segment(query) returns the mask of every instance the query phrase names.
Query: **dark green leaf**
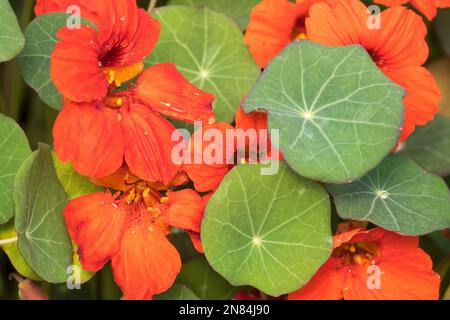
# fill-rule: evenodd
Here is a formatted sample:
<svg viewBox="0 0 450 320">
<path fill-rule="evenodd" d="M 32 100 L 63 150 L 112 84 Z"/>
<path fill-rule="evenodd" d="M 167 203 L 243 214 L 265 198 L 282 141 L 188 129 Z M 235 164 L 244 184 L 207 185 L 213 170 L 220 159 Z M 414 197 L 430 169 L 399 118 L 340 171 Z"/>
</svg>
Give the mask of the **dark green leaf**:
<svg viewBox="0 0 450 320">
<path fill-rule="evenodd" d="M 161 294 L 157 295 L 153 297 L 153 300 L 199 300 L 199 298 L 187 287 L 183 285 L 175 283 L 169 290 Z"/>
<path fill-rule="evenodd" d="M 20 127 L 11 119 L 0 114 L 0 198 L 0 225 L 6 222 L 14 215 L 13 196 L 13 189 L 15 176 L 21 164 L 31 152 L 26 136 Z"/>
<path fill-rule="evenodd" d="M 450 7 L 445 9 L 440 9 L 436 17 L 433 22 L 433 26 L 438 39 L 447 56 L 450 57 Z"/>
<path fill-rule="evenodd" d="M 146 60 L 146 66 L 162 62 L 174 62 L 182 74 L 199 88 L 216 95 L 216 99 L 213 105 L 217 121 L 233 122 L 235 112 L 244 96 L 255 82 L 259 74 L 259 70 L 243 41 L 243 35 L 237 26 L 228 18 L 224 15 L 205 8 L 201 9 L 179 6 L 169 6 L 156 10 L 153 16 L 161 22 L 162 31 L 159 41 L 154 51 Z"/>
<path fill-rule="evenodd" d="M 67 232 L 62 212 L 68 198 L 57 177 L 53 163 L 50 147 L 41 143 L 38 150 L 33 153 L 24 161 L 17 174 L 14 189 L 15 209 L 16 213 L 15 224 L 19 239 L 19 250 L 26 261 L 39 276 L 48 282 L 55 283 L 65 282 L 68 276 L 66 272 L 68 266 L 72 264 L 72 250 L 71 241 Z"/>
<path fill-rule="evenodd" d="M 206 257 L 213 268 L 235 286 L 250 285 L 272 296 L 279 296 L 296 290 L 305 285 L 330 255 L 332 244 L 330 222 L 330 205 L 329 198 L 323 187 L 299 176 L 283 162 L 279 162 L 280 168 L 276 175 L 261 175 L 262 165 L 241 165 L 234 168 L 226 177 L 208 204 L 202 225 L 201 236 Z"/>
<path fill-rule="evenodd" d="M 408 139 L 400 152 L 408 158 L 414 161 L 421 166 L 428 172 L 444 176 L 450 174 L 450 119 L 441 115 L 437 115 L 434 121 L 425 126 L 419 127 L 416 128 L 414 133 Z"/>
<path fill-rule="evenodd" d="M 184 264 L 180 273 L 177 279 L 177 282 L 185 285 L 201 300 L 226 300 L 230 299 L 236 290 L 236 288 L 232 286 L 221 276 L 213 270 L 204 258 L 201 258 L 192 260 Z"/>
<path fill-rule="evenodd" d="M 413 162 L 400 156 L 392 155 L 387 158 L 375 169 L 359 180 L 347 185 L 327 185 L 328 189 L 334 197 L 337 210 L 342 218 L 357 220 L 368 220 L 381 227 L 407 235 L 420 235 L 443 229 L 450 226 L 450 193 L 442 178 L 429 174 Z"/>
<path fill-rule="evenodd" d="M 244 108 L 246 112 L 262 109 L 268 111 L 268 125 L 271 130 L 279 130 L 280 139 L 279 147 L 283 152 L 287 163 L 299 174 L 316 180 L 333 183 L 342 183 L 358 179 L 381 162 L 394 147 L 398 139 L 403 120 L 403 90 L 384 76 L 364 49 L 360 46 L 330 47 L 307 41 L 298 41 L 289 45 L 270 64 L 244 102 Z M 278 141 L 272 141 L 276 146 Z"/>
</svg>

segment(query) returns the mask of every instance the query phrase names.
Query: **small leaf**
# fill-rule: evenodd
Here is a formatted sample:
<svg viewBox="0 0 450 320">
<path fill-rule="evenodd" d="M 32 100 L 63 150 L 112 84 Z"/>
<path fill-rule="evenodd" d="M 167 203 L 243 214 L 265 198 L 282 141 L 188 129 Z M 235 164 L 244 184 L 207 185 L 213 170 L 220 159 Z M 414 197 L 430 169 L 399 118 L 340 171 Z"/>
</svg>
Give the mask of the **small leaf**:
<svg viewBox="0 0 450 320">
<path fill-rule="evenodd" d="M 17 59 L 18 66 L 26 83 L 35 90 L 43 101 L 52 108 L 60 110 L 62 107 L 62 102 L 63 98 L 55 86 L 50 75 L 50 56 L 58 40 L 55 35 L 59 29 L 66 26 L 68 14 L 64 13 L 47 13 L 49 14 L 40 15 L 31 22 L 27 27 L 25 31 L 25 36 L 26 42 L 23 50 Z M 92 25 L 86 20 L 82 19 L 82 23 Z"/>
<path fill-rule="evenodd" d="M 384 76 L 363 48 L 355 45 L 344 47 L 330 47 L 307 41 L 296 41 L 285 48 L 269 65 L 244 102 L 244 111 L 250 112 L 260 109 L 267 110 L 269 130 L 279 130 L 280 142 L 272 141 L 283 153 L 287 163 L 299 174 L 316 180 L 333 183 L 344 183 L 361 177 L 380 163 L 382 159 L 388 155 L 398 140 L 403 120 L 403 90 Z"/>
<path fill-rule="evenodd" d="M 368 221 L 386 229 L 408 235 L 421 235 L 450 227 L 450 193 L 442 178 L 429 174 L 413 162 L 401 156 L 392 155 L 387 158 L 375 169 L 370 172 L 362 179 L 346 185 L 328 185 L 327 188 L 334 198 L 338 214 L 345 219 Z"/>
<path fill-rule="evenodd" d="M 13 10 L 10 5 L 8 0 L 0 0 L 0 62 L 8 61 L 14 58 L 21 51 L 24 46 L 25 40 Z"/>
<path fill-rule="evenodd" d="M 250 13 L 254 6 L 260 2 L 260 0 L 232 0 L 234 1 L 226 0 L 170 0 L 168 4 L 171 5 L 182 5 L 194 7 L 207 7 L 215 11 L 223 13 L 234 20 L 241 30 L 245 30 L 247 26 L 249 21 L 249 17 Z"/>
<path fill-rule="evenodd" d="M 63 162 L 59 159 L 55 153 L 52 153 L 53 160 L 57 175 L 60 182 L 69 198 L 72 199 L 103 190 L 104 189 L 100 187 L 91 182 L 88 177 L 82 176 L 75 172 L 73 166 L 70 162 Z"/>
<path fill-rule="evenodd" d="M 234 114 L 244 96 L 255 82 L 260 72 L 243 41 L 243 35 L 237 26 L 223 14 L 212 11 L 206 8 L 201 9 L 179 6 L 168 6 L 156 10 L 153 16 L 161 22 L 161 36 L 155 49 L 145 62 L 147 66 L 158 63 L 169 61 L 176 64 L 177 68 L 185 77 L 202 90 L 215 94 L 216 98 L 213 105 L 217 121 L 223 121 L 231 123 L 234 119 Z"/>
<path fill-rule="evenodd" d="M 11 242 L 1 245 L 0 246 L 4 251 L 8 257 L 15 270 L 23 276 L 30 279 L 39 281 L 41 279 L 31 268 L 24 259 L 20 253 L 18 249 L 18 241 L 11 241 Z M 17 237 L 17 233 L 14 228 L 14 224 L 12 220 L 4 225 L 0 226 L 0 240 L 13 239 Z"/>
<path fill-rule="evenodd" d="M 187 287 L 183 285 L 175 283 L 169 290 L 161 294 L 153 296 L 153 300 L 199 300 L 199 298 Z"/>
<path fill-rule="evenodd" d="M 13 200 L 13 189 L 15 176 L 21 164 L 30 155 L 31 151 L 27 138 L 21 128 L 11 119 L 1 114 L 0 115 L 0 161 L 2 164 L 0 167 L 0 225 L 6 222 L 14 215 Z"/>
<path fill-rule="evenodd" d="M 14 195 L 16 215 L 15 224 L 19 239 L 19 250 L 26 261 L 39 276 L 48 282 L 55 283 L 65 282 L 68 276 L 66 272 L 68 266 L 72 264 L 72 248 L 71 241 L 67 232 L 62 212 L 68 198 L 56 175 L 49 146 L 40 144 L 39 149 L 33 153 L 24 161 L 17 174 L 15 182 Z"/>
<path fill-rule="evenodd" d="M 323 187 L 296 174 L 283 162 L 279 162 L 279 172 L 274 175 L 261 175 L 262 165 L 238 165 L 226 177 L 207 205 L 205 217 L 202 224 L 201 237 L 206 257 L 213 268 L 235 286 L 250 285 L 272 296 L 278 296 L 295 291 L 307 283 L 318 269 L 327 259 L 331 252 L 332 243 L 330 223 L 330 204 L 328 196 Z"/>
<path fill-rule="evenodd" d="M 435 120 L 424 126 L 416 128 L 414 133 L 409 137 L 400 153 L 418 164 L 427 171 L 431 173 L 443 176 L 450 174 L 450 119 L 437 114 Z"/>
<path fill-rule="evenodd" d="M 184 264 L 180 273 L 177 279 L 177 282 L 185 285 L 201 300 L 227 300 L 231 298 L 237 289 L 230 285 L 224 278 L 214 271 L 204 258 L 200 258 L 198 259 L 192 260 Z"/>
</svg>

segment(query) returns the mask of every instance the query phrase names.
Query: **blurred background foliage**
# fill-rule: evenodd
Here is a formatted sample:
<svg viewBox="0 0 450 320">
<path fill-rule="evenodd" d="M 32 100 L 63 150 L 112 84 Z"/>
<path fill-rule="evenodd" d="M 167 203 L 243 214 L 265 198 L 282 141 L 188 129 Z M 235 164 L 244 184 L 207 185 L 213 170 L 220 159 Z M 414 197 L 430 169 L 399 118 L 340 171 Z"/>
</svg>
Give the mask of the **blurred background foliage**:
<svg viewBox="0 0 450 320">
<path fill-rule="evenodd" d="M 0 112 L 14 119 L 24 130 L 29 140 L 32 150 L 36 149 L 39 141 L 52 145 L 52 127 L 57 115 L 58 111 L 45 105 L 34 91 L 25 84 L 14 60 L 0 65 Z M 426 21 L 429 31 L 427 38 L 430 49 L 430 54 L 427 66 L 435 76 L 443 93 L 443 99 L 440 112 L 450 117 L 450 9 L 440 10 L 438 17 L 431 23 Z M 68 290 L 66 284 L 54 285 L 43 282 L 42 287 L 51 299 L 117 299 L 121 298 L 121 292 L 114 282 L 109 264 L 105 269 L 99 272 L 86 284 L 82 285 L 81 290 Z M 432 257 L 436 271 L 440 273 L 442 278 L 442 297 L 450 300 L 450 238 L 444 236 L 442 232 L 436 232 L 421 238 L 421 246 Z M 10 275 L 14 270 L 5 254 L 0 249 L 0 299 L 18 299 L 17 281 L 11 279 Z M 9 0 L 23 30 L 34 17 L 34 0 Z M 176 233 L 172 240 L 174 244 L 182 250 L 184 262 L 198 256 L 187 237 Z M 149 6 L 150 0 L 138 0 L 140 7 L 145 8 Z M 157 6 L 164 6 L 169 0 L 157 0 Z M 334 214 L 334 224 L 335 225 L 339 222 L 339 218 Z M 450 178 L 446 178 L 447 183 L 450 187 Z M 364 0 L 368 5 L 371 1 Z"/>
</svg>

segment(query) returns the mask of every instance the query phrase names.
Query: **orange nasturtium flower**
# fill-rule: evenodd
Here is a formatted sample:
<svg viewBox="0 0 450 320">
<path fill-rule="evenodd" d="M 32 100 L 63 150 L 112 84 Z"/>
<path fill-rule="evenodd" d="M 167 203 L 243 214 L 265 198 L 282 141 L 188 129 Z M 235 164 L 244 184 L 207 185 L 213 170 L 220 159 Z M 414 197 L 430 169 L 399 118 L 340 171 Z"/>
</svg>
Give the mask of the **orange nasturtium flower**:
<svg viewBox="0 0 450 320">
<path fill-rule="evenodd" d="M 285 46 L 294 40 L 305 38 L 305 20 L 308 16 L 310 7 L 315 3 L 324 1 L 331 4 L 338 0 L 297 0 L 295 4 L 287 0 L 262 0 L 259 4 L 254 7 L 251 13 L 249 22 L 245 36 L 245 40 L 254 59 L 261 68 L 264 68 L 268 62 L 278 55 Z"/>
<path fill-rule="evenodd" d="M 368 52 L 373 60 L 386 76 L 405 89 L 407 94 L 404 99 L 405 111 L 405 120 L 400 140 L 404 141 L 414 130 L 416 125 L 424 125 L 433 119 L 438 110 L 438 106 L 441 98 L 441 92 L 431 73 L 422 66 L 428 58 L 429 51 L 425 38 L 427 29 L 421 17 L 405 7 L 395 6 L 383 11 L 380 17 L 381 29 L 370 29 L 367 24 L 370 14 L 364 4 L 358 0 L 341 1 L 333 6 L 329 6 L 325 3 L 317 3 L 311 7 L 306 23 L 307 35 L 310 40 L 327 45 L 340 46 L 355 44 L 362 45 Z"/>
<path fill-rule="evenodd" d="M 409 3 L 426 16 L 428 20 L 432 20 L 436 16 L 438 8 L 443 8 L 450 7 L 450 0 L 374 0 L 375 3 L 381 4 L 387 6 L 403 5 Z"/>
<path fill-rule="evenodd" d="M 335 300 L 339 299 L 358 300 L 408 300 L 412 299 L 425 300 L 434 300 L 439 298 L 440 276 L 432 270 L 432 262 L 429 256 L 418 247 L 419 238 L 399 235 L 395 233 L 378 227 L 374 229 L 356 228 L 347 223 L 339 226 L 338 232 L 334 239 L 334 249 L 330 258 L 317 272 L 306 286 L 288 296 L 289 300 Z"/>
<path fill-rule="evenodd" d="M 161 114 L 188 122 L 201 121 L 208 123 L 215 122 L 212 107 L 213 95 L 202 91 L 186 80 L 173 64 L 163 62 L 145 70 L 138 78 L 137 85 L 124 92 L 117 92 L 116 88 L 140 74 L 143 69 L 143 60 L 153 49 L 159 37 L 160 29 L 159 22 L 151 17 L 146 11 L 137 7 L 135 0 L 111 0 L 107 11 L 103 11 L 98 30 L 84 25 L 77 29 L 62 28 L 57 34 L 59 40 L 51 56 L 51 78 L 65 99 L 65 104 L 56 121 L 53 132 L 55 150 L 61 160 L 72 162 L 77 172 L 94 178 L 108 176 L 120 168 L 124 160 L 132 172 L 146 181 L 161 181 L 167 184 L 179 170 L 178 166 L 171 161 L 170 154 L 174 144 L 171 140 L 171 135 L 175 128 L 170 122 L 163 118 Z"/>
<path fill-rule="evenodd" d="M 69 233 L 77 245 L 81 263 L 88 271 L 99 271 L 110 259 L 115 280 L 122 290 L 126 299 L 151 299 L 152 295 L 163 292 L 171 287 L 181 267 L 181 259 L 176 249 L 168 240 L 166 236 L 170 233 L 170 226 L 186 230 L 194 234 L 199 234 L 205 203 L 197 193 L 191 189 L 176 191 L 171 190 L 189 181 L 183 174 L 178 174 L 169 185 L 146 182 L 131 174 L 125 167 L 112 176 L 96 180 L 96 183 L 120 191 L 113 195 L 108 191 L 91 194 L 74 199 L 63 209 Z"/>
</svg>

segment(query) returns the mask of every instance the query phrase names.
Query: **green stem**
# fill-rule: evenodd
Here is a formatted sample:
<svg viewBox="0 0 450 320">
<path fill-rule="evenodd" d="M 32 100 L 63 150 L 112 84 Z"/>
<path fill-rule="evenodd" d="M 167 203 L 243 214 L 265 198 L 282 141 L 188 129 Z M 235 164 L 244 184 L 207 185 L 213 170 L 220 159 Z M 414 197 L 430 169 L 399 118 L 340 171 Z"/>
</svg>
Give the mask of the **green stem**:
<svg viewBox="0 0 450 320">
<path fill-rule="evenodd" d="M 3 245 L 4 245 L 16 242 L 18 241 L 18 237 L 16 235 L 16 237 L 0 240 L 0 246 Z"/>
</svg>

